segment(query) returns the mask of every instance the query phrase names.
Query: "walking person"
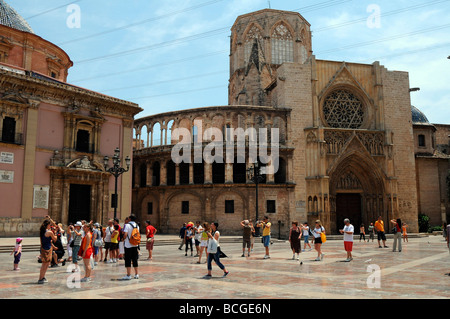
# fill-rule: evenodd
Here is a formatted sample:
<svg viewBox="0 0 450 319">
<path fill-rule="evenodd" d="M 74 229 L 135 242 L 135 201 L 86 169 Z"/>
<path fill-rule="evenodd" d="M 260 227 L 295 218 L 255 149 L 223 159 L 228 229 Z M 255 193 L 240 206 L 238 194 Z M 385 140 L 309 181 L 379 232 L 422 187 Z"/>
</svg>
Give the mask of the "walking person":
<svg viewBox="0 0 450 319">
<path fill-rule="evenodd" d="M 265 254 L 264 259 L 269 259 L 270 257 L 269 250 L 271 235 L 271 224 L 269 220 L 268 216 L 264 216 L 264 218 L 262 222 L 257 223 L 257 227 L 262 227 L 263 229 L 262 236 L 263 244 L 265 248 Z"/>
<path fill-rule="evenodd" d="M 138 256 L 138 247 L 139 245 L 134 242 L 133 232 L 136 231 L 139 233 L 140 231 L 139 227 L 136 222 L 136 218 L 133 214 L 128 217 L 129 222 L 125 225 L 123 231 L 125 255 L 124 253 L 125 261 L 125 265 L 127 274 L 121 280 L 131 280 L 131 266 L 133 266 L 135 275 L 134 274 L 134 279 L 139 279 Z"/>
<path fill-rule="evenodd" d="M 394 220 L 394 219 L 390 221 L 394 226 L 394 235 L 393 250 L 391 251 L 395 252 L 397 248 L 397 244 L 398 246 L 398 251 L 401 252 L 402 250 L 402 230 L 401 228 L 402 224 L 401 219 Z"/>
<path fill-rule="evenodd" d="M 43 284 L 49 281 L 45 278 L 46 272 L 48 269 L 52 260 L 53 253 L 52 244 L 52 240 L 56 241 L 57 238 L 51 229 L 52 225 L 56 226 L 52 219 L 47 215 L 46 218 L 41 225 L 40 230 L 40 241 L 41 245 L 40 252 L 40 257 L 42 262 L 39 277 L 38 284 Z"/>
<path fill-rule="evenodd" d="M 154 241 L 155 239 L 154 237 L 157 231 L 155 227 L 151 225 L 151 224 L 150 220 L 147 220 L 146 223 L 146 248 L 148 251 L 148 260 L 152 260 L 152 253 L 154 245 Z"/>
<path fill-rule="evenodd" d="M 292 260 L 296 259 L 295 258 L 295 254 L 297 254 L 297 256 L 296 260 L 299 260 L 299 255 L 301 251 L 301 242 L 302 230 L 298 227 L 298 223 L 297 221 L 293 221 L 292 223 L 292 227 L 290 228 L 289 239 L 291 249 L 293 253 Z"/>
<path fill-rule="evenodd" d="M 322 252 L 321 248 L 322 244 L 321 233 L 325 233 L 325 229 L 321 224 L 320 220 L 316 220 L 315 225 L 315 227 L 312 231 L 312 232 L 314 239 L 314 245 L 315 249 L 317 252 L 317 257 L 314 261 L 319 261 L 323 260 L 324 255 Z"/>
<path fill-rule="evenodd" d="M 182 250 L 182 248 L 185 244 L 186 239 L 185 239 L 186 223 L 184 223 L 182 228 L 180 229 L 179 236 L 181 239 L 180 246 L 177 248 L 180 250 Z"/>
<path fill-rule="evenodd" d="M 208 259 L 208 252 L 207 248 L 208 244 L 208 240 L 209 238 L 207 233 L 210 231 L 210 226 L 208 222 L 204 222 L 206 223 L 203 223 L 202 231 L 200 239 L 199 250 L 200 248 L 197 264 L 200 264 L 203 252 L 205 249 L 206 259 Z"/>
<path fill-rule="evenodd" d="M 80 250 L 79 254 L 81 255 L 83 262 L 85 270 L 85 275 L 81 280 L 81 282 L 91 282 L 91 277 L 90 279 L 92 269 L 91 264 L 91 258 L 93 258 L 94 250 L 92 246 L 92 242 L 93 234 L 92 235 L 93 228 L 92 224 L 88 223 L 86 223 L 83 227 L 84 232 L 84 236 L 82 241 Z"/>
<path fill-rule="evenodd" d="M 381 216 L 379 216 L 377 221 L 375 222 L 374 227 L 377 233 L 377 236 L 379 248 L 382 248 L 380 241 L 384 242 L 383 243 L 383 247 L 385 248 L 388 248 L 388 246 L 386 246 L 386 239 L 385 232 L 384 223 Z"/>
<path fill-rule="evenodd" d="M 347 259 L 344 261 L 349 262 L 353 260 L 352 253 L 353 243 L 354 227 L 351 223 L 350 225 L 350 220 L 346 218 L 345 220 L 344 218 L 344 224 L 345 224 L 344 228 L 340 230 L 340 234 L 344 234 L 344 248 L 347 254 Z"/>
<path fill-rule="evenodd" d="M 17 238 L 16 239 L 16 243 L 14 248 L 10 255 L 13 255 L 14 253 L 14 263 L 13 270 L 18 271 L 16 270 L 20 270 L 19 265 L 20 260 L 21 258 L 22 248 L 22 244 L 23 238 L 19 238 L 21 237 Z"/>
<path fill-rule="evenodd" d="M 248 257 L 250 257 L 251 249 L 251 239 L 252 233 L 256 232 L 255 231 L 253 227 L 253 225 L 251 225 L 249 220 L 244 220 L 243 222 L 242 220 L 240 224 L 243 228 L 243 241 L 242 256 L 240 257 L 245 257 L 245 250 L 246 246 L 248 250 Z"/>
<path fill-rule="evenodd" d="M 229 273 L 224 265 L 220 261 L 220 255 L 221 253 L 219 240 L 220 238 L 220 233 L 218 230 L 218 223 L 214 222 L 211 225 L 211 229 L 207 232 L 208 238 L 208 250 L 209 252 L 207 260 L 207 267 L 208 273 L 202 278 L 208 279 L 212 277 L 212 260 L 214 260 L 216 264 L 219 268 L 223 270 L 223 277 L 226 277 Z"/>
<path fill-rule="evenodd" d="M 301 224 L 301 228 L 303 233 L 304 243 L 304 247 L 303 251 L 307 250 L 306 249 L 306 246 L 309 246 L 309 251 L 313 250 L 309 242 L 310 229 L 307 222 L 303 222 L 305 223 Z"/>
</svg>

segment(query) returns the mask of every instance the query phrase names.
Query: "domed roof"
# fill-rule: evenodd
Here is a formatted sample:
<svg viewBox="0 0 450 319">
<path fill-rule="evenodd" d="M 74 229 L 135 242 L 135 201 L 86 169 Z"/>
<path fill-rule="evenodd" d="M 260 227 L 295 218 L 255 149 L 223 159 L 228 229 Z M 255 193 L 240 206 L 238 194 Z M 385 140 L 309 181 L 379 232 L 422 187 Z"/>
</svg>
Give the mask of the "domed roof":
<svg viewBox="0 0 450 319">
<path fill-rule="evenodd" d="M 22 31 L 28 32 L 30 33 L 34 33 L 30 26 L 25 19 L 21 16 L 9 5 L 3 0 L 0 0 L 0 24 L 3 25 Z"/>
<path fill-rule="evenodd" d="M 411 106 L 412 118 L 412 122 L 414 125 L 418 124 L 427 125 L 431 125 L 424 113 L 414 106 Z"/>
</svg>

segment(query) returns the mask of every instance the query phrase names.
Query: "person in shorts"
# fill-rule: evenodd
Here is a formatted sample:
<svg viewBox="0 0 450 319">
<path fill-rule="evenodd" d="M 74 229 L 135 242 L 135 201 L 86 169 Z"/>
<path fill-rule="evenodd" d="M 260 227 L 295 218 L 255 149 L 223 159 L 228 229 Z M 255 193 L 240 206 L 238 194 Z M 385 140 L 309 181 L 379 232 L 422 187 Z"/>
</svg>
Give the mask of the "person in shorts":
<svg viewBox="0 0 450 319">
<path fill-rule="evenodd" d="M 262 237 L 263 241 L 263 244 L 265 248 L 265 254 L 264 259 L 270 259 L 269 250 L 271 235 L 271 224 L 269 221 L 269 220 L 268 216 L 264 216 L 264 217 L 263 221 L 258 223 L 257 226 L 258 227 L 262 227 L 263 229 Z"/>
<path fill-rule="evenodd" d="M 374 225 L 375 229 L 377 232 L 377 236 L 379 247 L 380 248 L 382 248 L 380 241 L 384 242 L 383 243 L 384 248 L 388 248 L 388 246 L 386 246 L 386 238 L 385 234 L 384 223 L 381 216 L 380 215 L 377 221 L 376 221 Z"/>
<path fill-rule="evenodd" d="M 152 253 L 154 245 L 154 235 L 155 235 L 157 231 L 155 227 L 151 225 L 151 223 L 148 219 L 146 222 L 146 248 L 148 251 L 148 260 L 152 260 Z"/>
<path fill-rule="evenodd" d="M 254 231 L 253 225 L 250 224 L 249 220 L 244 220 L 243 222 L 242 220 L 240 224 L 243 228 L 243 241 L 242 256 L 240 257 L 245 257 L 245 250 L 246 246 L 248 250 L 248 257 L 250 257 L 251 247 L 251 240 L 252 234 L 255 230 Z"/>
<path fill-rule="evenodd" d="M 309 247 L 309 251 L 313 250 L 312 249 L 311 244 L 310 246 L 309 239 L 310 229 L 307 222 L 304 222 L 301 226 L 300 224 L 303 233 L 304 243 L 304 249 L 301 251 L 305 251 L 307 244 Z"/>
<path fill-rule="evenodd" d="M 354 259 L 352 257 L 353 237 L 354 231 L 354 227 L 351 223 L 350 225 L 350 220 L 346 218 L 345 220 L 344 218 L 344 223 L 345 225 L 343 229 L 340 229 L 340 233 L 345 235 L 344 236 L 344 248 L 347 254 L 347 259 L 344 261 L 348 262 Z"/>
</svg>

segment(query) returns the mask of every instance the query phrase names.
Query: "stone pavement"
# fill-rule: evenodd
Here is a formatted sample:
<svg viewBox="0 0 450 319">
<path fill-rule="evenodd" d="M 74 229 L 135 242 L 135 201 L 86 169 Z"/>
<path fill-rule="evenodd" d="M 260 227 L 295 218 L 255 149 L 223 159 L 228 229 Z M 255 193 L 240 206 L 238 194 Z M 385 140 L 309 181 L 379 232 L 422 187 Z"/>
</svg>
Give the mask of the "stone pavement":
<svg viewBox="0 0 450 319">
<path fill-rule="evenodd" d="M 316 256 L 315 250 L 303 252 L 300 256 L 302 264 L 292 258 L 288 242 L 275 240 L 270 249 L 271 259 L 263 260 L 264 248 L 257 239 L 252 257 L 241 257 L 242 247 L 240 242 L 222 242 L 221 247 L 229 257 L 221 260 L 230 272 L 226 278 L 221 278 L 222 272 L 213 262 L 213 279 L 202 279 L 206 272 L 206 264 L 196 264 L 197 258 L 184 256 L 184 251 L 178 250 L 178 244 L 156 246 L 153 253 L 153 261 L 146 261 L 147 251 L 141 247 L 142 256 L 139 261 L 140 280 L 118 281 L 125 273 L 124 261 L 114 264 L 101 263 L 93 270 L 92 281 L 88 283 L 80 283 L 79 289 L 68 283 L 75 275 L 66 272 L 69 262 L 65 267 L 49 268 L 46 277 L 49 282 L 43 285 L 37 284 L 41 264 L 37 263 L 38 251 L 25 251 L 22 255 L 19 271 L 13 271 L 13 257 L 6 253 L 0 253 L 0 299 L 111 299 L 133 298 L 140 299 L 181 299 L 185 300 L 226 299 L 325 299 L 412 299 L 419 298 L 446 299 L 450 298 L 450 276 L 444 275 L 450 272 L 450 253 L 442 236 L 412 238 L 405 244 L 401 253 L 392 251 L 392 240 L 387 241 L 389 248 L 378 248 L 377 241 L 368 243 L 355 240 L 354 247 L 354 260 L 350 262 L 342 262 L 345 258 L 342 240 L 329 240 L 323 245 L 324 261 L 313 261 Z M 85 273 L 82 267 L 81 276 Z"/>
</svg>

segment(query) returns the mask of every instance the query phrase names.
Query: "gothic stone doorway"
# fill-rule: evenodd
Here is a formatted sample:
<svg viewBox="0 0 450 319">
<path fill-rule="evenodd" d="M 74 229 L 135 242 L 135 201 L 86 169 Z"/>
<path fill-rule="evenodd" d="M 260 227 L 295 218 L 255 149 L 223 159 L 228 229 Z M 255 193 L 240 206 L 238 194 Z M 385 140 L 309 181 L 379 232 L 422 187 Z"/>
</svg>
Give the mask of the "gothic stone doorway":
<svg viewBox="0 0 450 319">
<path fill-rule="evenodd" d="M 362 222 L 362 198 L 360 193 L 338 193 L 336 196 L 336 233 L 339 233 L 339 229 L 343 229 L 344 225 L 344 219 L 347 218 L 349 219 L 355 230 L 355 234 L 359 232 L 359 227 Z"/>
</svg>

